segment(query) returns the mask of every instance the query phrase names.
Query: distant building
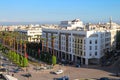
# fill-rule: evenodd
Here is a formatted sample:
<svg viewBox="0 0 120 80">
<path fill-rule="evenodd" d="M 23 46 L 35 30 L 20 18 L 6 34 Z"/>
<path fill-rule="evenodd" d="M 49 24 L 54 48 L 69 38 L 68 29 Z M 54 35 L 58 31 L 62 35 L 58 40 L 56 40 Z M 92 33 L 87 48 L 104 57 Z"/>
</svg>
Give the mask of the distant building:
<svg viewBox="0 0 120 80">
<path fill-rule="evenodd" d="M 28 36 L 28 41 L 31 42 L 40 42 L 40 40 L 42 33 L 42 28 L 40 27 L 26 27 L 24 28 L 20 29 L 22 28 L 14 30 L 17 31 L 21 33 L 22 34 L 24 34 Z"/>
<path fill-rule="evenodd" d="M 78 19 L 74 19 L 76 20 L 68 21 L 61 21 L 61 24 L 58 26 L 66 28 L 67 29 L 74 29 L 78 27 L 81 28 L 83 28 L 83 22 Z"/>
</svg>

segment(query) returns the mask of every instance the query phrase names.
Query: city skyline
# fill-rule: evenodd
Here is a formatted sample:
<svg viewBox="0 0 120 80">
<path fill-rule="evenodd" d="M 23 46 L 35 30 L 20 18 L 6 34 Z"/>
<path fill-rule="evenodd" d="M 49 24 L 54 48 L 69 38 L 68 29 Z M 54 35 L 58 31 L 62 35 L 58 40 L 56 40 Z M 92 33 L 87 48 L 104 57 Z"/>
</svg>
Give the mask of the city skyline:
<svg viewBox="0 0 120 80">
<path fill-rule="evenodd" d="M 120 11 L 118 9 L 120 6 L 120 1 L 118 0 L 115 1 L 111 0 L 98 0 L 100 1 L 94 0 L 33 0 L 19 0 L 21 1 L 13 0 L 2 0 L 0 4 L 1 5 L 0 10 L 1 8 L 0 22 L 32 22 L 51 23 L 55 23 L 64 20 L 71 20 L 77 18 L 81 19 L 84 22 L 105 22 L 109 21 L 109 17 L 112 17 L 113 19 L 113 21 L 120 22 L 119 18 Z"/>
</svg>

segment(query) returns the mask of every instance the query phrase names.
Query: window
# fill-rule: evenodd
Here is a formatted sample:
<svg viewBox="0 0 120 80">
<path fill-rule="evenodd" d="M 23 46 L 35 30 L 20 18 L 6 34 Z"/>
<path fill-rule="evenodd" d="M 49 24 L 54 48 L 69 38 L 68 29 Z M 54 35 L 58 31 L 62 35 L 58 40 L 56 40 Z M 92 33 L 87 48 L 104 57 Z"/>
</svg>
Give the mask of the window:
<svg viewBox="0 0 120 80">
<path fill-rule="evenodd" d="M 86 55 L 84 51 L 84 57 Z"/>
<path fill-rule="evenodd" d="M 92 46 L 90 46 L 89 49 L 92 50 Z"/>
<path fill-rule="evenodd" d="M 93 55 L 91 54 L 90 52 L 89 56 Z"/>
<path fill-rule="evenodd" d="M 97 40 L 95 40 L 95 44 L 97 44 Z"/>
<path fill-rule="evenodd" d="M 86 43 L 84 39 L 84 45 Z"/>
<path fill-rule="evenodd" d="M 71 48 L 69 48 L 69 52 L 71 52 Z"/>
<path fill-rule="evenodd" d="M 97 46 L 95 46 L 95 50 L 97 50 Z"/>
<path fill-rule="evenodd" d="M 72 47 L 74 47 L 74 44 L 72 44 Z"/>
<path fill-rule="evenodd" d="M 74 49 L 72 51 L 74 54 Z"/>
<path fill-rule="evenodd" d="M 92 41 L 90 39 L 90 44 L 92 44 Z"/>
<path fill-rule="evenodd" d="M 82 43 L 82 39 L 79 39 L 79 43 Z"/>
<path fill-rule="evenodd" d="M 97 56 L 97 52 L 95 52 L 95 56 Z"/>
<path fill-rule="evenodd" d="M 69 46 L 71 46 L 71 43 L 69 43 Z"/>
<path fill-rule="evenodd" d="M 80 39 L 78 39 L 78 44 L 80 41 Z"/>
<path fill-rule="evenodd" d="M 73 41 L 74 43 L 74 38 Z"/>
<path fill-rule="evenodd" d="M 71 38 L 69 38 L 69 41 L 71 41 Z"/>
<path fill-rule="evenodd" d="M 80 51 L 81 57 L 82 55 L 82 51 Z"/>
<path fill-rule="evenodd" d="M 64 39 L 65 41 L 65 36 Z"/>
</svg>

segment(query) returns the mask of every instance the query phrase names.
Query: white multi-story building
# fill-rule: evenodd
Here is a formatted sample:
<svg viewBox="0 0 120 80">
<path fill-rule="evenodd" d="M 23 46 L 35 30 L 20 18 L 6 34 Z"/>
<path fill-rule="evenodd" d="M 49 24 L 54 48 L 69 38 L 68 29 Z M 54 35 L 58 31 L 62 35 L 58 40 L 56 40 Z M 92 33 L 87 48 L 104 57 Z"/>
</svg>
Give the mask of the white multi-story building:
<svg viewBox="0 0 120 80">
<path fill-rule="evenodd" d="M 77 62 L 81 64 L 85 64 L 88 65 L 90 63 L 98 63 L 100 58 L 103 56 L 105 51 L 110 50 L 116 48 L 116 33 L 117 29 L 112 30 L 112 29 L 93 30 L 79 30 L 77 29 L 71 30 L 64 28 L 58 27 L 60 28 L 47 29 L 43 28 L 43 30 L 42 37 L 45 38 L 44 45 L 44 49 L 51 53 L 54 53 L 59 59 L 63 59 L 65 60 Z M 54 35 L 54 39 L 53 37 Z"/>
<path fill-rule="evenodd" d="M 78 27 L 79 28 L 83 28 L 83 22 L 78 19 L 74 19 L 76 20 L 68 21 L 61 21 L 60 27 L 63 27 L 67 29 L 74 29 Z"/>
<path fill-rule="evenodd" d="M 28 36 L 28 41 L 31 42 L 40 42 L 40 40 L 42 33 L 42 28 L 40 27 L 26 27 L 21 29 L 17 29 L 14 31 L 17 31 Z"/>
</svg>

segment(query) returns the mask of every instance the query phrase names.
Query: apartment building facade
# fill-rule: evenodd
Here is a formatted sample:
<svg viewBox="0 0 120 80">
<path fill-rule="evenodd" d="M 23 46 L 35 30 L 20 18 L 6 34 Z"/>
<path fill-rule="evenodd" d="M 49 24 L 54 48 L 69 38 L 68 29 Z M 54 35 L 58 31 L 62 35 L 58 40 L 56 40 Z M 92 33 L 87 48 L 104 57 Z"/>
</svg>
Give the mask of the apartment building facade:
<svg viewBox="0 0 120 80">
<path fill-rule="evenodd" d="M 53 53 L 58 57 L 56 58 L 63 59 L 69 61 L 73 61 L 81 64 L 85 64 L 87 65 L 92 62 L 94 62 L 98 63 L 100 58 L 103 56 L 105 51 L 110 50 L 116 48 L 116 30 L 107 30 L 97 31 L 93 30 L 89 31 L 69 30 L 65 29 L 67 30 L 53 29 L 43 29 L 42 38 L 45 38 L 44 45 L 45 48 L 44 49 L 51 53 L 55 52 Z M 54 36 L 54 39 L 51 37 Z M 96 61 L 93 61 L 94 60 Z"/>
<path fill-rule="evenodd" d="M 57 58 L 61 60 L 63 59 L 67 61 L 71 61 L 76 62 L 80 64 L 84 64 L 87 65 L 93 63 L 98 64 L 100 59 L 104 54 L 106 52 L 110 50 L 112 50 L 116 48 L 116 41 L 117 27 L 119 27 L 117 24 L 113 25 L 113 23 L 110 19 L 110 23 L 105 24 L 89 25 L 85 26 L 79 19 L 74 19 L 76 20 L 68 21 L 61 21 L 61 23 L 59 27 L 55 28 L 43 28 L 42 31 L 42 38 L 45 38 L 44 43 L 44 50 L 49 52 L 50 53 L 54 53 L 57 57 Z M 114 30 L 113 28 L 114 25 Z M 54 35 L 54 39 L 53 37 Z"/>
</svg>

